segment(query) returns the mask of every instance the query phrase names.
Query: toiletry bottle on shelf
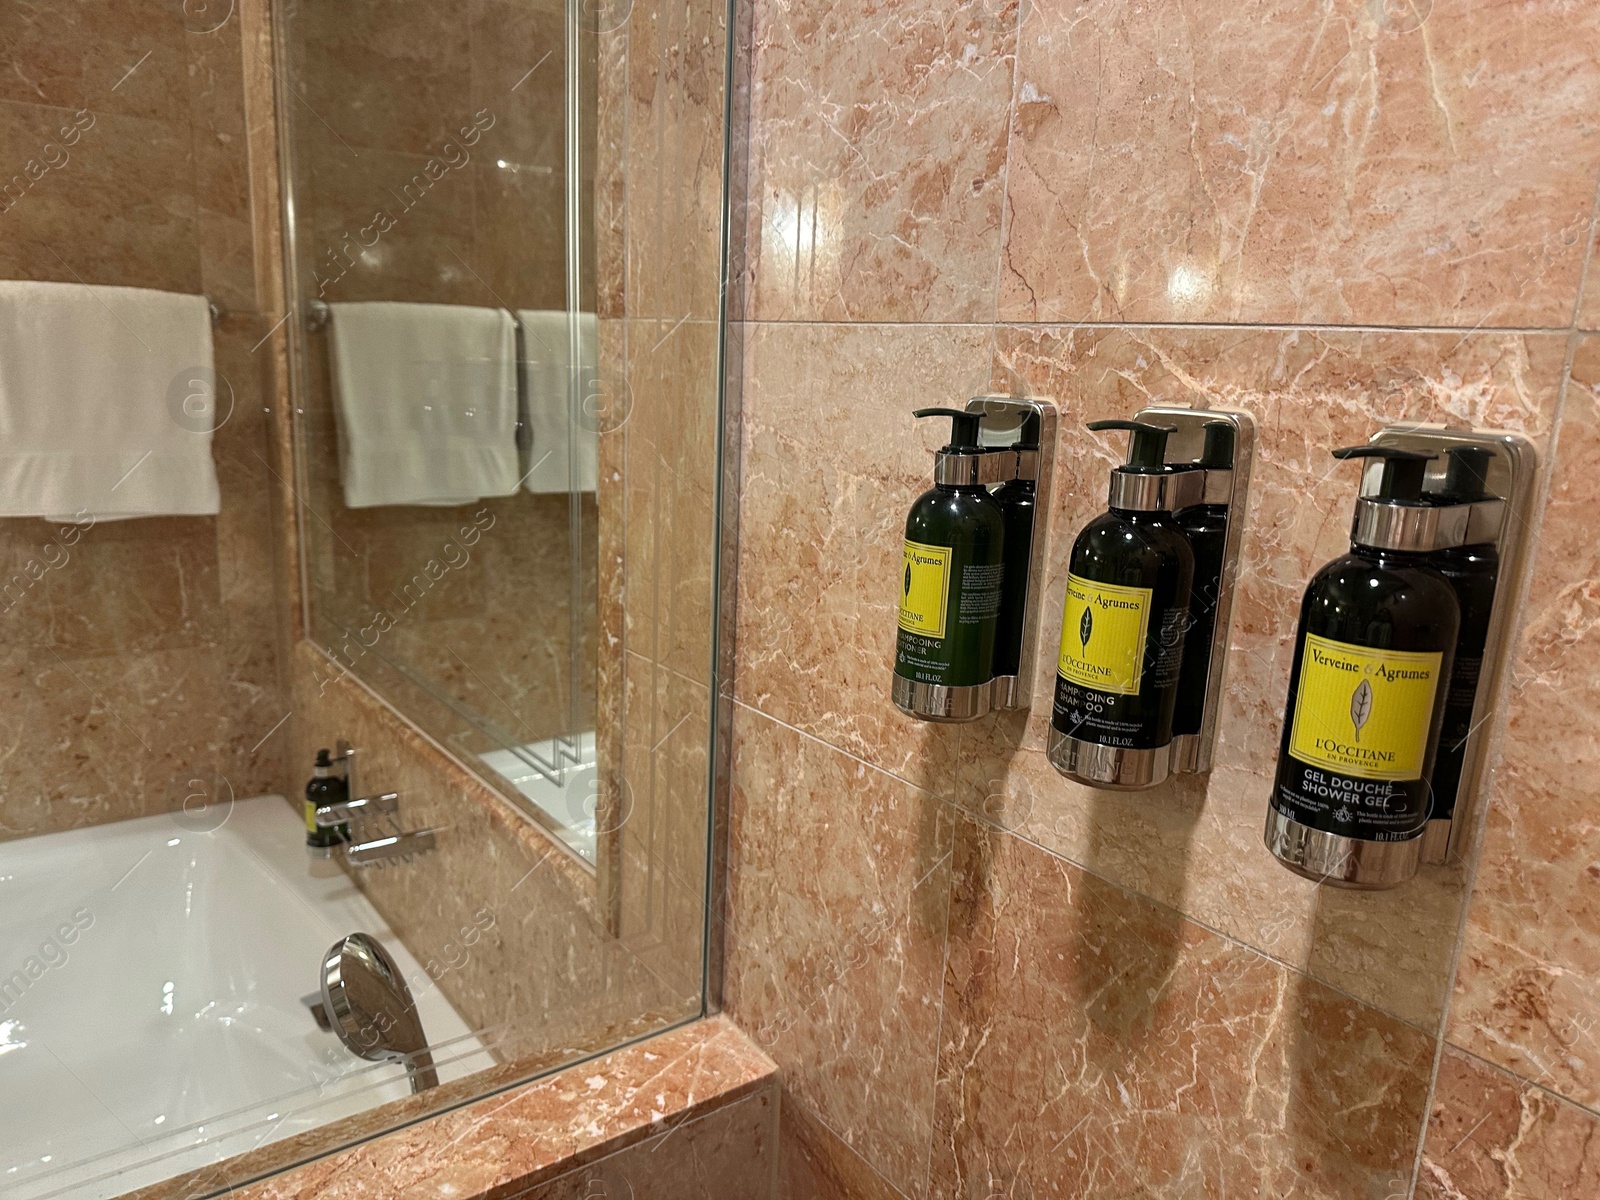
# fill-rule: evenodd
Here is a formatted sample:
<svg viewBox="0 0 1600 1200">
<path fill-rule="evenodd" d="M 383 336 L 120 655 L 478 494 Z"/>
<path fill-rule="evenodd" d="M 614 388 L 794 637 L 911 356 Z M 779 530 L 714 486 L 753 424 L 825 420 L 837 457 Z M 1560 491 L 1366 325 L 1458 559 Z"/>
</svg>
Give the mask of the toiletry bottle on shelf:
<svg viewBox="0 0 1600 1200">
<path fill-rule="evenodd" d="M 1474 726 L 1474 712 L 1500 567 L 1499 554 L 1492 539 L 1439 551 L 1431 561 L 1451 584 L 1461 609 L 1461 624 L 1447 690 L 1438 750 L 1431 779 L 1432 807 L 1423 852 L 1424 861 L 1439 863 L 1447 859 L 1450 827 L 1459 793 L 1468 740 Z M 1487 470 L 1494 453 L 1485 447 L 1470 446 L 1447 449 L 1447 464 L 1443 488 L 1429 496 L 1440 505 L 1471 504 L 1496 499 L 1487 489 Z"/>
<path fill-rule="evenodd" d="M 1127 463 L 1111 471 L 1108 511 L 1085 527 L 1073 545 L 1067 581 L 1049 749 L 1050 762 L 1064 775 L 1097 786 L 1122 789 L 1153 786 L 1166 779 L 1194 563 L 1193 549 L 1172 516 L 1188 474 L 1165 463 L 1165 446 L 1175 427 L 1123 421 L 1090 422 L 1089 430 L 1128 430 L 1132 435 Z"/>
<path fill-rule="evenodd" d="M 1177 511 L 1176 522 L 1187 538 L 1194 553 L 1195 564 L 1179 689 L 1173 724 L 1173 736 L 1201 733 L 1218 604 L 1221 597 L 1229 511 L 1226 503 L 1207 503 L 1202 495 L 1201 501 Z M 1234 463 L 1234 427 L 1227 421 L 1215 421 L 1206 426 L 1203 452 L 1198 469 L 1230 472 Z"/>
<path fill-rule="evenodd" d="M 936 453 L 934 487 L 918 498 L 907 517 L 900 584 L 901 592 L 892 694 L 895 705 L 910 715 L 939 722 L 968 721 L 988 713 L 1004 568 L 1003 555 L 1005 520 L 1002 509 L 981 481 L 985 450 L 979 445 L 981 414 L 952 409 L 918 409 L 915 417 L 949 417 L 952 424 L 950 441 Z"/>
<path fill-rule="evenodd" d="M 1336 458 L 1380 458 L 1375 485 L 1358 496 L 1349 553 L 1327 564 L 1313 577 L 1305 593 L 1295 642 L 1282 740 L 1265 833 L 1266 846 L 1289 868 L 1316 881 L 1357 888 L 1382 888 L 1403 883 L 1415 874 L 1431 801 L 1428 779 L 1436 751 L 1452 657 L 1460 624 L 1460 608 L 1450 584 L 1431 563 L 1437 524 L 1422 491 L 1429 454 L 1370 444 L 1333 451 Z"/>
<path fill-rule="evenodd" d="M 313 776 L 306 786 L 304 804 L 305 836 L 307 851 L 313 860 L 330 860 L 334 849 L 342 841 L 338 828 L 319 826 L 313 817 L 317 807 L 349 800 L 345 782 L 332 760 L 328 748 L 318 749 L 313 771 Z"/>
<path fill-rule="evenodd" d="M 997 682 L 1017 675 L 1020 668 L 1025 629 L 1033 534 L 1037 510 L 1036 479 L 1016 478 L 1006 482 L 992 494 L 1000 507 L 1005 521 L 1002 599 L 995 644 L 993 674 Z M 1025 414 L 1012 449 L 1021 453 L 1039 451 L 1040 416 L 1035 412 Z M 1031 685 L 1031 680 L 1022 680 L 1019 687 L 1026 689 Z"/>
</svg>

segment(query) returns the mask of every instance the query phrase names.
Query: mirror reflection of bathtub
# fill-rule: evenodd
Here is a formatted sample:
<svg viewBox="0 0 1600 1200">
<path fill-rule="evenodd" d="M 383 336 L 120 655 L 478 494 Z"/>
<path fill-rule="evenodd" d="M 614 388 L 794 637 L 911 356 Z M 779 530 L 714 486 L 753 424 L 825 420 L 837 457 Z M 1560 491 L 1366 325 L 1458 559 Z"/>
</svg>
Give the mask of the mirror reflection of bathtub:
<svg viewBox="0 0 1600 1200">
<path fill-rule="evenodd" d="M 462 1078 L 495 1062 L 381 917 L 343 873 L 313 878 L 303 849 L 304 825 L 281 797 L 265 796 L 180 814 L 150 817 L 0 844 L 0 941 L 10 956 L 0 966 L 0 1115 L 8 1161 L 0 1175 L 0 1194 L 20 1200 L 57 1196 L 112 1197 L 411 1094 L 404 1065 L 357 1060 L 317 1023 L 303 998 L 317 988 L 323 952 L 352 929 L 372 933 L 388 947 L 411 988 L 443 1080 Z"/>
</svg>

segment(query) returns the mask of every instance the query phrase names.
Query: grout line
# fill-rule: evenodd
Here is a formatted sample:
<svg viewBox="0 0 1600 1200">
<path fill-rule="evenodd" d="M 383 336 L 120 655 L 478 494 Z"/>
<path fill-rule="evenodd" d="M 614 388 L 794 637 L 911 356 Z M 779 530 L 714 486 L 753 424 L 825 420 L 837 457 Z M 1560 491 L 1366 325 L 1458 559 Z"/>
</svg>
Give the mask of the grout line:
<svg viewBox="0 0 1600 1200">
<path fill-rule="evenodd" d="M 1157 330 L 1239 332 L 1244 331 L 1435 335 L 1567 335 L 1570 331 L 1570 326 L 1503 326 L 1480 324 L 1469 326 L 1402 325 L 1272 322 L 1189 322 L 1064 320 L 1057 321 L 1011 320 L 984 321 L 967 319 L 907 321 L 883 320 L 808 320 L 763 318 L 744 321 L 747 325 L 846 328 L 901 327 L 935 329 L 967 328 L 986 329 L 994 328 L 1052 330 Z"/>
<path fill-rule="evenodd" d="M 1561 1093 L 1537 1081 L 1526 1077 L 1453 1042 L 1446 1041 L 1444 1048 L 1472 1061 L 1476 1065 L 1499 1076 L 1522 1089 L 1539 1092 L 1558 1104 L 1577 1111 L 1600 1123 L 1600 1107 L 1583 1103 Z"/>
</svg>

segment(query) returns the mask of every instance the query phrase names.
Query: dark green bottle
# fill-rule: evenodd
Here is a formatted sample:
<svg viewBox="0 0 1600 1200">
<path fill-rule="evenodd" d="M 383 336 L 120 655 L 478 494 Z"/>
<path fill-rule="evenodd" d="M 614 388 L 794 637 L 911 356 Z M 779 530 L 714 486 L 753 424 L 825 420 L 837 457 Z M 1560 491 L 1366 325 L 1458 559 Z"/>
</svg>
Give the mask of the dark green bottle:
<svg viewBox="0 0 1600 1200">
<path fill-rule="evenodd" d="M 1432 776 L 1432 821 L 1448 822 L 1453 820 L 1473 718 L 1500 566 L 1498 551 L 1492 541 L 1438 551 L 1432 562 L 1453 587 L 1461 610 L 1461 623 L 1446 697 L 1438 751 Z M 1460 447 L 1449 450 L 1444 487 L 1432 496 L 1439 505 L 1469 504 L 1496 499 L 1486 488 L 1486 475 L 1493 452 L 1483 447 Z"/>
<path fill-rule="evenodd" d="M 334 847 L 346 838 L 340 835 L 345 827 L 325 827 L 317 825 L 313 814 L 318 807 L 348 801 L 348 786 L 333 764 L 328 749 L 318 749 L 312 777 L 305 788 L 304 815 L 307 851 L 315 858 L 330 858 Z"/>
<path fill-rule="evenodd" d="M 1221 593 L 1227 536 L 1228 506 L 1223 503 L 1202 502 L 1179 510 L 1175 519 L 1191 545 L 1195 558 L 1194 578 L 1173 729 L 1173 736 L 1201 733 L 1216 620 Z M 1234 427 L 1227 421 L 1216 421 L 1206 425 L 1204 448 L 1198 467 L 1203 470 L 1230 471 L 1234 463 Z"/>
<path fill-rule="evenodd" d="M 897 641 L 892 696 L 900 710 L 923 719 L 945 722 L 972 720 L 989 712 L 995 643 L 1004 577 L 1005 519 L 1001 508 L 981 481 L 985 452 L 979 442 L 982 414 L 932 407 L 915 412 L 916 417 L 945 416 L 952 420 L 951 441 L 936 453 L 935 486 L 917 499 L 906 520 Z"/>
<path fill-rule="evenodd" d="M 1132 432 L 1128 462 L 1112 471 L 1108 511 L 1085 527 L 1073 545 L 1066 591 L 1049 755 L 1058 771 L 1082 782 L 1113 788 L 1142 788 L 1162 782 L 1167 776 L 1194 565 L 1194 552 L 1172 513 L 1183 472 L 1165 463 L 1166 440 L 1176 428 L 1126 421 L 1090 422 L 1089 430 L 1121 429 Z"/>
<path fill-rule="evenodd" d="M 1422 488 L 1429 454 L 1370 444 L 1333 451 L 1337 458 L 1382 458 L 1377 488 L 1357 500 L 1350 553 L 1327 564 L 1313 577 L 1304 595 L 1289 682 L 1288 702 L 1265 836 L 1267 847 L 1292 870 L 1322 882 L 1358 888 L 1394 887 L 1415 875 L 1432 793 L 1429 785 L 1461 612 L 1452 587 L 1432 563 L 1436 525 L 1428 522 Z"/>
</svg>

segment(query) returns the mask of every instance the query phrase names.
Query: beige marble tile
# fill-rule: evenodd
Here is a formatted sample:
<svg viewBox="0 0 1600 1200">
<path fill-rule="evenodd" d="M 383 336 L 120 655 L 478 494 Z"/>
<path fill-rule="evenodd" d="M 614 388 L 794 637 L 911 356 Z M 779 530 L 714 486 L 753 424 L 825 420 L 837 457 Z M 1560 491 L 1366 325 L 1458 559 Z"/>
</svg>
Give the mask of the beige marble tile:
<svg viewBox="0 0 1600 1200">
<path fill-rule="evenodd" d="M 818 0 L 765 0 L 755 8 L 750 165 L 752 318 L 766 320 L 867 320 L 966 321 L 993 318 L 1006 165 L 1008 108 L 1012 100 L 1017 5 L 1006 0 L 893 0 L 870 6 L 831 5 Z"/>
<path fill-rule="evenodd" d="M 784 1094 L 780 1117 L 780 1151 L 779 1180 L 776 1200 L 902 1200 L 902 1193 L 890 1185 L 853 1150 L 813 1116 L 795 1096 Z"/>
<path fill-rule="evenodd" d="M 341 147 L 353 163 L 366 148 L 428 155 L 472 116 L 470 11 L 463 6 L 440 8 L 398 4 L 385 0 L 358 0 L 337 6 L 307 5 L 298 10 L 295 26 L 301 54 L 291 68 L 306 87 L 293 119 L 311 135 Z"/>
<path fill-rule="evenodd" d="M 628 384 L 617 406 L 606 396 L 604 411 L 594 414 L 603 439 L 615 438 L 614 428 L 625 425 L 627 444 L 628 537 L 624 602 L 627 646 L 693 679 L 709 683 L 711 666 L 712 588 L 716 549 L 715 511 L 719 412 L 716 380 L 719 331 L 714 321 L 628 321 Z"/>
<path fill-rule="evenodd" d="M 706 918 L 707 795 L 710 776 L 711 695 L 708 686 L 629 652 L 626 662 L 627 704 L 624 714 L 621 796 L 619 804 L 597 819 L 603 843 L 617 841 L 620 864 L 617 898 L 619 940 L 664 981 L 674 984 L 687 1002 L 697 1000 L 702 984 Z"/>
<path fill-rule="evenodd" d="M 1145 1197 L 1246 1195 L 1345 1198 L 1404 1194 L 1423 1120 L 1434 1040 L 1398 1021 L 1362 1006 L 1186 921 L 1179 913 L 1112 886 L 1001 831 L 964 820 L 957 833 L 930 1196 Z"/>
<path fill-rule="evenodd" d="M 626 138 L 622 165 L 626 175 L 626 313 L 633 317 L 713 321 L 719 316 L 722 243 L 721 221 L 725 150 L 723 66 L 727 50 L 726 6 L 713 4 L 671 3 L 660 0 L 624 0 L 594 6 L 598 17 L 609 26 L 626 14 L 627 51 Z"/>
<path fill-rule="evenodd" d="M 1555 462 L 1531 577 L 1483 838 L 1452 1007 L 1450 1039 L 1467 1050 L 1573 1100 L 1600 1107 L 1600 887 L 1600 829 L 1594 821 L 1600 748 L 1595 716 L 1600 710 L 1600 596 L 1593 519 L 1600 496 L 1594 465 L 1600 455 L 1600 338 L 1587 338 L 1580 344 L 1558 431 Z"/>
<path fill-rule="evenodd" d="M 74 110 L 0 101 L 0 184 L 8 187 L 1 206 L 0 277 L 145 287 L 193 293 L 201 290 L 191 144 L 186 111 L 174 123 L 97 110 L 76 117 Z"/>
<path fill-rule="evenodd" d="M 747 708 L 737 709 L 734 720 L 725 1009 L 779 1063 L 786 1087 L 886 1178 L 904 1189 L 921 1186 L 932 1129 L 933 1065 L 939 1018 L 939 975 L 943 962 L 951 826 L 946 810 L 935 798 Z"/>
<path fill-rule="evenodd" d="M 0 99 L 36 104 L 76 106 L 83 101 L 82 42 L 82 15 L 78 5 L 53 4 L 36 6 L 17 4 L 0 9 L 0 45 L 4 63 L 0 68 Z"/>
<path fill-rule="evenodd" d="M 602 1197 L 647 1196 L 654 1200 L 761 1200 L 772 1195 L 772 1176 L 777 1149 L 775 1089 L 770 1089 L 685 1122 L 670 1132 L 638 1144 L 519 1195 L 527 1200 L 597 1200 Z"/>
<path fill-rule="evenodd" d="M 1600 11 L 1563 0 L 1538 0 L 1512 10 L 1487 0 L 1381 5 L 1359 0 L 1256 0 L 1221 11 L 1185 0 L 1130 6 L 1109 0 L 1046 0 L 1029 10 L 1020 34 L 1000 312 L 1003 319 L 1204 321 L 1566 327 L 1572 315 L 1600 156 L 1595 137 L 1600 75 L 1591 48 L 1600 31 Z"/>
<path fill-rule="evenodd" d="M 1441 1060 L 1415 1193 L 1417 1200 L 1571 1200 L 1600 1193 L 1600 1118 L 1504 1074 L 1450 1047 Z"/>
<path fill-rule="evenodd" d="M 987 390 L 989 332 L 973 327 L 755 325 L 745 345 L 736 689 L 739 700 L 927 789 L 947 790 L 956 730 L 903 718 L 889 700 L 905 515 L 918 495 L 932 486 L 932 452 L 949 432 L 946 422 L 917 422 L 910 414 L 917 408 L 957 403 Z"/>
</svg>

